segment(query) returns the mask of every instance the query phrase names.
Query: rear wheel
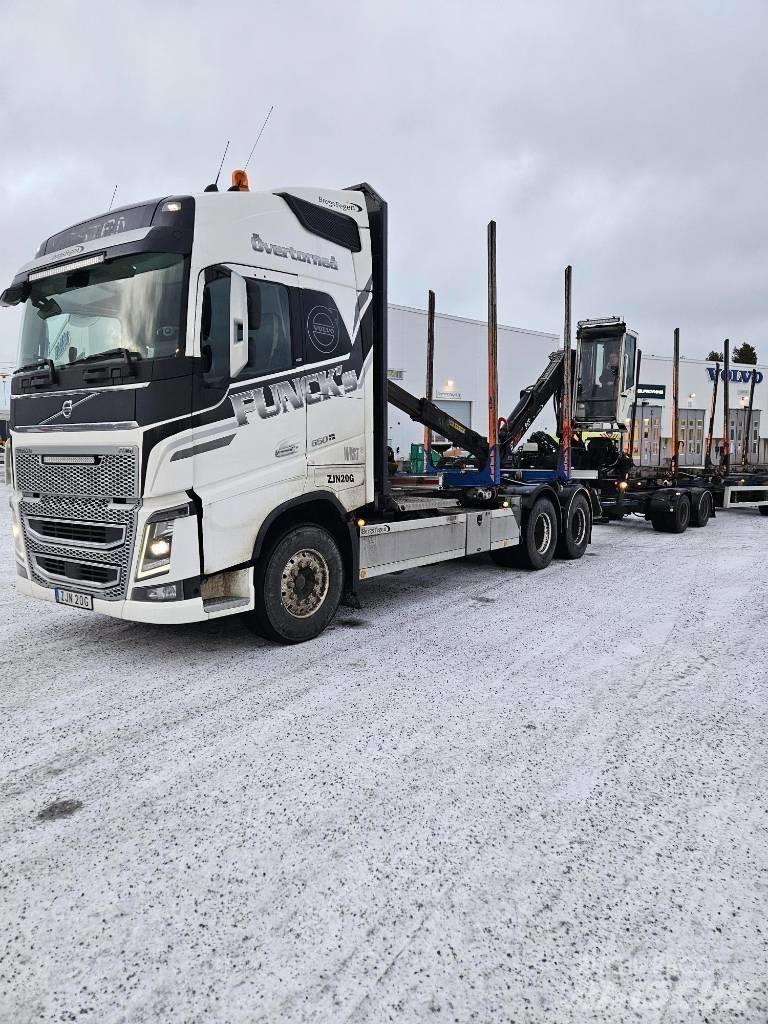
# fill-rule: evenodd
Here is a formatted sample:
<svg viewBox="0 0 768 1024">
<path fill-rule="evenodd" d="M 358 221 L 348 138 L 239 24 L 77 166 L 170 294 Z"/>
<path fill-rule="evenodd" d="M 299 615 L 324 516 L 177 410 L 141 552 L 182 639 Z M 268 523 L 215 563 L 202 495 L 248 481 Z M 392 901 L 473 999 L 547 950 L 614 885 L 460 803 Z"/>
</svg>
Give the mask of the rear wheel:
<svg viewBox="0 0 768 1024">
<path fill-rule="evenodd" d="M 577 493 L 573 498 L 567 510 L 565 530 L 560 536 L 556 550 L 556 557 L 568 560 L 575 560 L 581 558 L 585 552 L 589 542 L 589 532 L 591 512 L 590 504 L 586 497 L 583 493 Z"/>
<path fill-rule="evenodd" d="M 322 527 L 308 525 L 293 528 L 277 540 L 259 561 L 254 574 L 255 608 L 250 620 L 251 627 L 264 637 L 288 644 L 299 643 L 316 637 L 325 629 L 338 608 L 343 588 L 343 564 L 338 545 L 332 535 Z"/>
<path fill-rule="evenodd" d="M 657 512 L 652 516 L 651 521 L 654 529 L 660 532 L 682 534 L 687 528 L 691 519 L 691 504 L 688 495 L 682 495 L 674 509 L 670 511 Z"/>
<path fill-rule="evenodd" d="M 670 532 L 681 534 L 686 530 L 690 522 L 691 516 L 691 504 L 688 495 L 682 495 L 674 511 L 669 513 L 670 519 Z"/>
<path fill-rule="evenodd" d="M 523 568 L 530 570 L 539 570 L 545 568 L 552 561 L 558 540 L 558 529 L 557 516 L 554 506 L 547 498 L 539 498 L 534 504 L 524 521 L 519 544 L 514 547 L 491 551 L 491 558 L 496 564 Z"/>
<path fill-rule="evenodd" d="M 712 497 L 709 491 L 703 491 L 701 494 L 692 496 L 691 505 L 690 525 L 694 527 L 704 528 L 711 517 L 713 508 Z"/>
<path fill-rule="evenodd" d="M 768 505 L 763 505 L 759 506 L 759 511 L 762 516 L 768 516 Z"/>
</svg>

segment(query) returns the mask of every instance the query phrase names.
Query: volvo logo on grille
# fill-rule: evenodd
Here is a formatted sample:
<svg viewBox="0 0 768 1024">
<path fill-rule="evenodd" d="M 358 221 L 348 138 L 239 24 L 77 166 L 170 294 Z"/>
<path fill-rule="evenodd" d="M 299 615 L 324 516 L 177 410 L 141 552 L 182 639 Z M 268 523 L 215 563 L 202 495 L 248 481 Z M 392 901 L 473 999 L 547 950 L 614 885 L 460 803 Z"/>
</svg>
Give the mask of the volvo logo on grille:
<svg viewBox="0 0 768 1024">
<path fill-rule="evenodd" d="M 69 399 L 64 401 L 60 410 L 41 422 L 39 426 L 47 425 L 62 416 L 66 419 L 69 419 L 74 409 L 98 397 L 100 392 L 93 392 L 76 401 Z"/>
</svg>

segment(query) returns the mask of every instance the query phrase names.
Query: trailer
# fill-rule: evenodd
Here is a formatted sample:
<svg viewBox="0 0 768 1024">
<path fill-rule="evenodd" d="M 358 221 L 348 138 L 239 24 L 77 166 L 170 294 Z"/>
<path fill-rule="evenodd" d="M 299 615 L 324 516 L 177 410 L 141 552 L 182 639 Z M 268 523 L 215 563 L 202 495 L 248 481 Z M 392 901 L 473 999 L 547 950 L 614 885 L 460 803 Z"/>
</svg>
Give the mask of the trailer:
<svg viewBox="0 0 768 1024">
<path fill-rule="evenodd" d="M 634 514 L 648 520 L 658 532 L 684 533 L 688 526 L 705 527 L 717 508 L 754 507 L 768 516 L 768 474 L 757 471 L 730 472 L 728 446 L 726 441 L 722 464 L 699 473 L 680 470 L 678 456 L 679 329 L 674 330 L 673 367 L 673 456 L 667 468 L 645 469 L 635 466 L 632 457 L 637 419 L 637 398 L 642 359 L 636 335 L 619 316 L 578 321 L 576 353 L 570 364 L 576 380 L 571 447 L 573 477 L 584 481 L 601 509 L 596 522 L 611 522 Z M 561 441 L 538 431 L 524 445 L 519 442 L 549 399 L 562 406 L 561 390 L 565 363 L 564 352 L 554 352 L 538 381 L 521 395 L 520 403 L 510 418 L 502 457 L 505 465 L 527 481 L 548 479 L 556 474 Z M 725 431 L 727 439 L 728 411 L 726 371 L 725 392 Z M 708 461 L 712 440 L 712 415 L 707 446 Z M 558 422 L 564 423 L 562 408 L 558 409 Z"/>
<path fill-rule="evenodd" d="M 323 632 L 342 602 L 358 606 L 360 581 L 409 568 L 487 552 L 499 566 L 546 567 L 554 556 L 579 559 L 591 539 L 593 511 L 589 491 L 564 468 L 549 480 L 524 481 L 500 470 L 497 405 L 495 223 L 488 228 L 489 428 L 484 437 L 387 380 L 387 203 L 365 182 L 345 189 L 285 188 L 251 193 L 244 172 L 234 172 L 232 189 L 166 197 L 111 211 L 49 236 L 0 297 L 1 304 L 25 306 L 11 401 L 11 458 L 7 459 L 19 593 L 72 608 L 144 622 L 189 623 L 242 613 L 255 631 L 282 643 L 302 642 Z M 428 488 L 415 489 L 391 478 L 387 450 L 387 402 L 466 449 L 467 461 L 437 474 Z"/>
</svg>

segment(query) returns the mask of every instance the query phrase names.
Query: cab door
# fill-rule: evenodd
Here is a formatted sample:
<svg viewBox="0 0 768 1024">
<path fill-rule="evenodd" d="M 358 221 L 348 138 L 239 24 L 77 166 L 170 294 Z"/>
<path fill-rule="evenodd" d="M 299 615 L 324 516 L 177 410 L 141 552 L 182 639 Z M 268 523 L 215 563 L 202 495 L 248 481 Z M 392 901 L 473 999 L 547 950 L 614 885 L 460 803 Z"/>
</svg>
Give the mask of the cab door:
<svg viewBox="0 0 768 1024">
<path fill-rule="evenodd" d="M 306 443 L 306 413 L 299 378 L 302 373 L 299 330 L 300 303 L 297 276 L 239 266 L 227 266 L 208 273 L 202 298 L 201 339 L 204 367 L 201 380 L 194 453 L 194 486 L 203 503 L 204 573 L 209 574 L 250 559 L 259 526 L 275 507 L 305 491 L 307 476 Z M 221 277 L 228 278 L 228 289 L 221 284 Z"/>
<path fill-rule="evenodd" d="M 305 374 L 305 392 L 307 415 L 307 455 L 310 483 L 314 488 L 333 491 L 347 508 L 365 503 L 365 394 L 362 375 L 362 341 L 359 333 L 355 336 L 357 294 L 354 288 L 301 278 L 302 292 L 302 339 Z"/>
<path fill-rule="evenodd" d="M 629 332 L 625 332 L 622 342 L 620 361 L 621 375 L 618 385 L 618 392 L 616 422 L 620 424 L 629 422 L 632 405 L 634 401 L 635 387 L 636 351 L 637 339 L 635 335 Z"/>
</svg>

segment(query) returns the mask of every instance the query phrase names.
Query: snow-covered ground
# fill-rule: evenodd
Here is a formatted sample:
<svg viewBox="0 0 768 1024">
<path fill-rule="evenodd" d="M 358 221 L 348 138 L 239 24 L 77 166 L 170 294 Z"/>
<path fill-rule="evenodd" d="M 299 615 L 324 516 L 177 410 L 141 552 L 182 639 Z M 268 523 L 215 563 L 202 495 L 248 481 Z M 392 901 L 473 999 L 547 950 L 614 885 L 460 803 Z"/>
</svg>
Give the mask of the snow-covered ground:
<svg viewBox="0 0 768 1024">
<path fill-rule="evenodd" d="M 765 1021 L 768 1013 L 768 686 L 765 660 L 768 613 L 768 521 L 751 512 L 731 513 L 680 538 L 656 534 L 641 521 L 599 528 L 586 558 L 531 575 L 500 569 L 483 560 L 413 571 L 365 585 L 361 613 L 343 609 L 326 636 L 290 650 L 257 641 L 233 619 L 202 626 L 163 628 L 135 625 L 15 597 L 6 498 L 1 491 L 2 675 L 0 749 L 0 1020 L 5 1024 L 45 1021 L 144 1022 L 488 1022 Z M 82 803 L 68 817 L 37 817 L 59 799 Z"/>
</svg>

